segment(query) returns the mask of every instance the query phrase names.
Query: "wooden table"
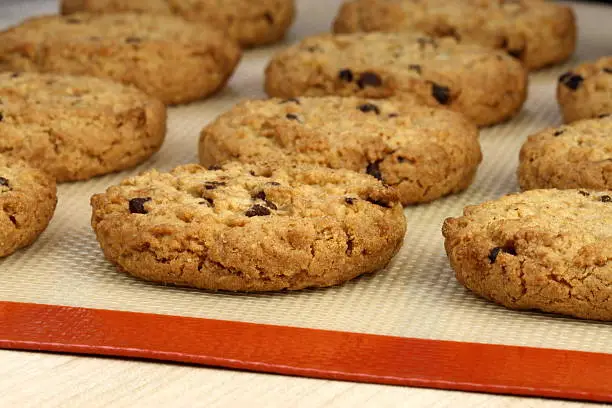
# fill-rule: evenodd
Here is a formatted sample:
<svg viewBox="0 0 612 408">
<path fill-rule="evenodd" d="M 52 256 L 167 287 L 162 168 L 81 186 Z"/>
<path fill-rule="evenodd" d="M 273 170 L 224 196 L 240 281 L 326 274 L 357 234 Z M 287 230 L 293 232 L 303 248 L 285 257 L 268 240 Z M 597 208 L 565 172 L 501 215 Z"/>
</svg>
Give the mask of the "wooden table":
<svg viewBox="0 0 612 408">
<path fill-rule="evenodd" d="M 227 407 L 356 407 L 360 406 L 379 407 L 497 407 L 570 408 L 596 405 L 575 402 L 403 387 L 386 386 L 253 373 L 173 364 L 39 353 L 0 350 L 0 407 L 88 407 L 180 406 Z"/>
</svg>

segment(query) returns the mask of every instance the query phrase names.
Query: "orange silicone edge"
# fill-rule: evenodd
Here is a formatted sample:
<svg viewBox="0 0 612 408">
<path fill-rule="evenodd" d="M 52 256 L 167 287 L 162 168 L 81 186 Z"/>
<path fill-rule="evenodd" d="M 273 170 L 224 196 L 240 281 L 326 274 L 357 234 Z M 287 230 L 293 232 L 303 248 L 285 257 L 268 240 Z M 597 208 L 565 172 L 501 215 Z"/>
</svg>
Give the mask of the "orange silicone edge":
<svg viewBox="0 0 612 408">
<path fill-rule="evenodd" d="M 0 302 L 0 348 L 129 357 L 189 363 L 271 373 L 350 381 L 494 393 L 612 402 L 612 354 L 575 351 L 408 338 L 197 318 L 28 303 Z"/>
</svg>

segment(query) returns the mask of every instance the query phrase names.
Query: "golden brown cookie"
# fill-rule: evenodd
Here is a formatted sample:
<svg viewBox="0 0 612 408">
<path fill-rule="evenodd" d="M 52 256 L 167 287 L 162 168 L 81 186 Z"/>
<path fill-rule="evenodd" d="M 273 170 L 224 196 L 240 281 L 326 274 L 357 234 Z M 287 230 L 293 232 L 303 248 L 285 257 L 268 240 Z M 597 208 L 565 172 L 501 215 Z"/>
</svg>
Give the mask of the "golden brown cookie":
<svg viewBox="0 0 612 408">
<path fill-rule="evenodd" d="M 0 151 L 8 156 L 26 161 L 52 175 L 59 181 L 83 180 L 96 176 L 132 167 L 144 161 L 159 149 L 164 139 L 166 130 L 166 108 L 161 102 L 133 87 L 98 78 L 65 76 L 50 74 L 26 73 L 0 73 Z"/>
<path fill-rule="evenodd" d="M 244 47 L 250 47 L 272 43 L 281 40 L 292 23 L 295 12 L 294 0 L 263 0 L 255 2 L 250 0 L 225 0 L 221 2 L 214 0 L 62 0 L 61 5 L 62 14 L 70 14 L 83 11 L 96 13 L 138 12 L 161 14 L 173 14 L 191 22 L 203 22 L 226 32 L 228 36 Z"/>
<path fill-rule="evenodd" d="M 557 88 L 557 97 L 564 119 L 566 123 L 581 119 L 595 118 L 612 114 L 612 55 L 593 62 L 587 62 L 560 76 Z"/>
<path fill-rule="evenodd" d="M 396 188 L 404 205 L 427 202 L 448 194 L 464 190 L 471 182 L 482 157 L 476 127 L 460 114 L 448 110 L 432 108 L 398 101 L 370 100 L 360 98 L 327 96 L 318 98 L 305 97 L 288 99 L 251 100 L 242 102 L 204 128 L 201 134 L 199 148 L 201 163 L 206 166 L 237 160 L 247 163 L 266 161 L 282 165 L 289 163 L 315 164 L 333 168 L 343 168 L 369 174 Z"/>
<path fill-rule="evenodd" d="M 533 0 L 398 0 L 350 0 L 343 4 L 334 22 L 334 32 L 342 33 L 382 31 L 386 32 L 409 31 L 420 31 L 435 37 L 451 36 L 463 43 L 473 43 L 505 51 L 523 62 L 528 69 L 533 70 L 564 61 L 571 56 L 575 48 L 576 38 L 575 18 L 571 7 L 547 1 Z"/>
<path fill-rule="evenodd" d="M 32 244 L 45 229 L 53 215 L 57 201 L 56 192 L 56 184 L 52 177 L 19 161 L 0 155 L 0 258 L 8 256 L 17 250 Z"/>
<path fill-rule="evenodd" d="M 512 309 L 535 309 L 588 319 L 612 320 L 612 191 L 554 190 L 536 190 L 510 195 L 475 206 L 466 207 L 463 217 L 447 219 L 444 224 L 445 248 L 459 282 L 477 294 Z"/>
<path fill-rule="evenodd" d="M 101 77 L 133 85 L 168 104 L 186 103 L 209 95 L 223 87 L 235 68 L 240 57 L 240 48 L 221 32 L 205 24 L 190 23 L 178 17 L 171 16 L 127 13 L 98 15 L 82 13 L 68 16 L 48 16 L 32 18 L 0 33 L 0 71 L 32 71 Z"/>
<path fill-rule="evenodd" d="M 345 170 L 298 166 L 273 169 L 266 167 L 231 163 L 210 169 L 195 165 L 178 167 L 169 173 L 149 172 L 130 178 L 92 198 L 92 225 L 106 257 L 122 270 L 141 278 L 161 283 L 215 290 L 246 291 L 267 291 L 336 285 L 360 275 L 384 268 L 401 246 L 406 229 L 404 214 L 395 190 L 368 176 Z"/>
<path fill-rule="evenodd" d="M 597 119 L 583 120 L 556 128 L 549 128 L 530 136 L 521 148 L 518 175 L 519 183 L 522 189 L 549 188 L 569 189 L 576 188 L 596 189 L 603 190 L 612 189 L 612 117 Z"/>
<path fill-rule="evenodd" d="M 443 106 L 462 113 L 479 125 L 491 125 L 508 119 L 520 110 L 527 94 L 527 74 L 520 62 L 501 51 L 496 51 L 476 45 L 464 45 L 449 37 L 439 39 L 408 33 L 370 33 L 372 34 L 325 35 L 308 38 L 280 52 L 273 57 L 266 70 L 266 91 L 270 96 L 283 97 L 338 95 L 371 98 L 393 98 L 417 100 L 421 103 L 433 106 Z"/>
</svg>

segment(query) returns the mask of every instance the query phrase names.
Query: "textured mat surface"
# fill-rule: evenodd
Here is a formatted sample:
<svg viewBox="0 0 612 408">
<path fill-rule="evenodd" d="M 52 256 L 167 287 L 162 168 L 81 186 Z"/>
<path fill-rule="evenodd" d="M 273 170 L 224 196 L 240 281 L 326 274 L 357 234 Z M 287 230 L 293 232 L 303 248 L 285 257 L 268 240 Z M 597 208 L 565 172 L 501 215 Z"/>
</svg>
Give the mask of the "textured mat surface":
<svg viewBox="0 0 612 408">
<path fill-rule="evenodd" d="M 196 161 L 198 133 L 202 126 L 241 99 L 248 97 L 262 97 L 263 70 L 269 57 L 278 47 L 247 52 L 228 88 L 213 99 L 170 110 L 168 137 L 163 148 L 153 159 L 137 169 L 88 181 L 60 185 L 58 210 L 49 228 L 34 245 L 0 262 L 0 300 L 41 303 L 157 313 L 411 337 L 558 348 L 612 353 L 612 325 L 528 312 L 512 312 L 476 297 L 457 283 L 445 257 L 440 227 L 445 217 L 459 215 L 465 205 L 481 202 L 517 190 L 516 171 L 519 149 L 526 136 L 546 126 L 561 123 L 554 96 L 556 78 L 562 72 L 579 61 L 612 53 L 608 23 L 612 20 L 612 8 L 600 5 L 575 5 L 581 29 L 579 48 L 575 58 L 565 66 L 532 74 L 529 99 L 521 114 L 509 123 L 483 130 L 481 136 L 484 158 L 475 182 L 468 191 L 422 206 L 407 208 L 408 232 L 402 250 L 385 271 L 355 280 L 341 287 L 292 293 L 257 295 L 236 295 L 157 286 L 121 274 L 105 261 L 89 225 L 90 210 L 89 197 L 129 175 L 148 168 L 169 169 L 176 165 Z M 304 1 L 300 2 L 299 17 L 287 41 L 328 29 L 338 2 Z M 54 2 L 38 1 L 0 3 L 0 27 L 15 23 L 25 16 L 54 11 Z"/>
</svg>

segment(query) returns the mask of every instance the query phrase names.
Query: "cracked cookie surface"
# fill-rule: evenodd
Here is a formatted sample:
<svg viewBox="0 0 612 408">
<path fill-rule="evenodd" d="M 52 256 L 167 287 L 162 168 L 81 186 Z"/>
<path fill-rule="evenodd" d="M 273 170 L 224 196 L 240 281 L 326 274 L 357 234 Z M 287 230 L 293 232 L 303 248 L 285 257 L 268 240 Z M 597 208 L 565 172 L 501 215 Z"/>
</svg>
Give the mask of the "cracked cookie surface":
<svg viewBox="0 0 612 408">
<path fill-rule="evenodd" d="M 268 95 L 276 97 L 318 96 L 331 95 L 373 98 L 404 98 L 432 106 L 443 106 L 460 112 L 479 125 L 491 125 L 508 119 L 517 113 L 525 101 L 527 89 L 527 73 L 520 62 L 503 52 L 476 45 L 459 44 L 455 39 L 448 37 L 437 39 L 413 33 L 358 33 L 342 35 L 325 35 L 310 37 L 276 54 L 267 66 L 265 87 Z"/>
<path fill-rule="evenodd" d="M 574 52 L 576 40 L 576 29 L 574 13 L 570 7 L 547 1 L 531 0 L 425 0 L 421 1 L 405 0 L 352 0 L 343 4 L 334 22 L 334 32 L 341 33 L 383 31 L 391 32 L 402 31 L 421 31 L 435 37 L 451 36 L 465 43 L 474 43 L 493 48 L 502 50 L 519 59 L 530 69 L 537 69 L 566 60 Z"/>
<path fill-rule="evenodd" d="M 148 158 L 160 148 L 166 132 L 166 108 L 161 102 L 134 88 L 98 78 L 65 76 L 50 74 L 26 73 L 0 73 L 0 153 L 26 161 L 32 165 L 42 169 L 60 181 L 82 180 L 135 166 Z"/>
<path fill-rule="evenodd" d="M 368 176 L 345 170 L 334 170 L 321 167 L 292 166 L 280 168 L 246 165 L 234 162 L 208 169 L 198 165 L 179 166 L 168 174 L 152 171 L 127 179 L 120 184 L 92 197 L 92 225 L 106 257 L 124 271 L 141 278 L 160 283 L 214 290 L 251 291 L 295 290 L 304 288 L 336 285 L 362 274 L 376 271 L 386 266 L 401 246 L 406 229 L 405 218 L 395 190 Z"/>
<path fill-rule="evenodd" d="M 588 319 L 612 320 L 612 191 L 574 190 L 551 190 L 532 190 L 524 193 L 507 195 L 497 200 L 466 208 L 462 217 L 446 219 L 443 228 L 446 252 L 459 282 L 477 294 L 512 309 L 535 309 Z"/>
<path fill-rule="evenodd" d="M 32 244 L 45 229 L 53 215 L 57 201 L 56 194 L 56 185 L 54 179 L 50 176 L 37 169 L 32 168 L 25 163 L 0 155 L 0 258 L 8 256 L 17 250 Z"/>
<path fill-rule="evenodd" d="M 518 175 L 519 183 L 522 189 L 549 188 L 569 189 L 574 188 L 583 188 L 605 190 L 612 189 L 612 116 L 606 118 L 582 120 L 556 128 L 549 128 L 529 137 L 521 148 Z"/>
<path fill-rule="evenodd" d="M 250 47 L 272 43 L 282 39 L 292 22 L 295 14 L 294 0 L 261 0 L 256 2 L 249 0 L 225 0 L 221 2 L 214 0 L 62 0 L 61 5 L 62 14 L 71 14 L 77 12 L 108 13 L 119 12 L 141 12 L 161 14 L 173 14 L 192 22 L 203 22 L 226 32 L 228 36 L 244 47 Z"/>
<path fill-rule="evenodd" d="M 566 124 L 580 119 L 595 118 L 612 114 L 612 56 L 607 56 L 592 62 L 582 64 L 560 76 L 557 87 L 557 98 Z"/>
<path fill-rule="evenodd" d="M 315 164 L 333 168 L 344 168 L 371 175 L 397 188 L 401 202 L 405 205 L 431 201 L 442 196 L 464 190 L 471 182 L 482 157 L 476 127 L 460 114 L 448 110 L 426 107 L 405 102 L 329 96 L 317 98 L 304 97 L 288 99 L 253 100 L 241 102 L 202 130 L 199 147 L 201 164 L 208 166 L 234 160 L 247 163 L 274 162 L 280 165 L 291 163 Z"/>
<path fill-rule="evenodd" d="M 78 13 L 67 16 L 46 16 L 31 18 L 0 33 L 0 71 L 32 71 L 101 77 L 132 85 L 168 104 L 186 103 L 209 95 L 221 88 L 232 73 L 240 57 L 240 48 L 221 32 L 205 24 L 190 23 L 178 17 L 161 15 L 125 13 L 96 15 L 87 13 Z"/>
</svg>

